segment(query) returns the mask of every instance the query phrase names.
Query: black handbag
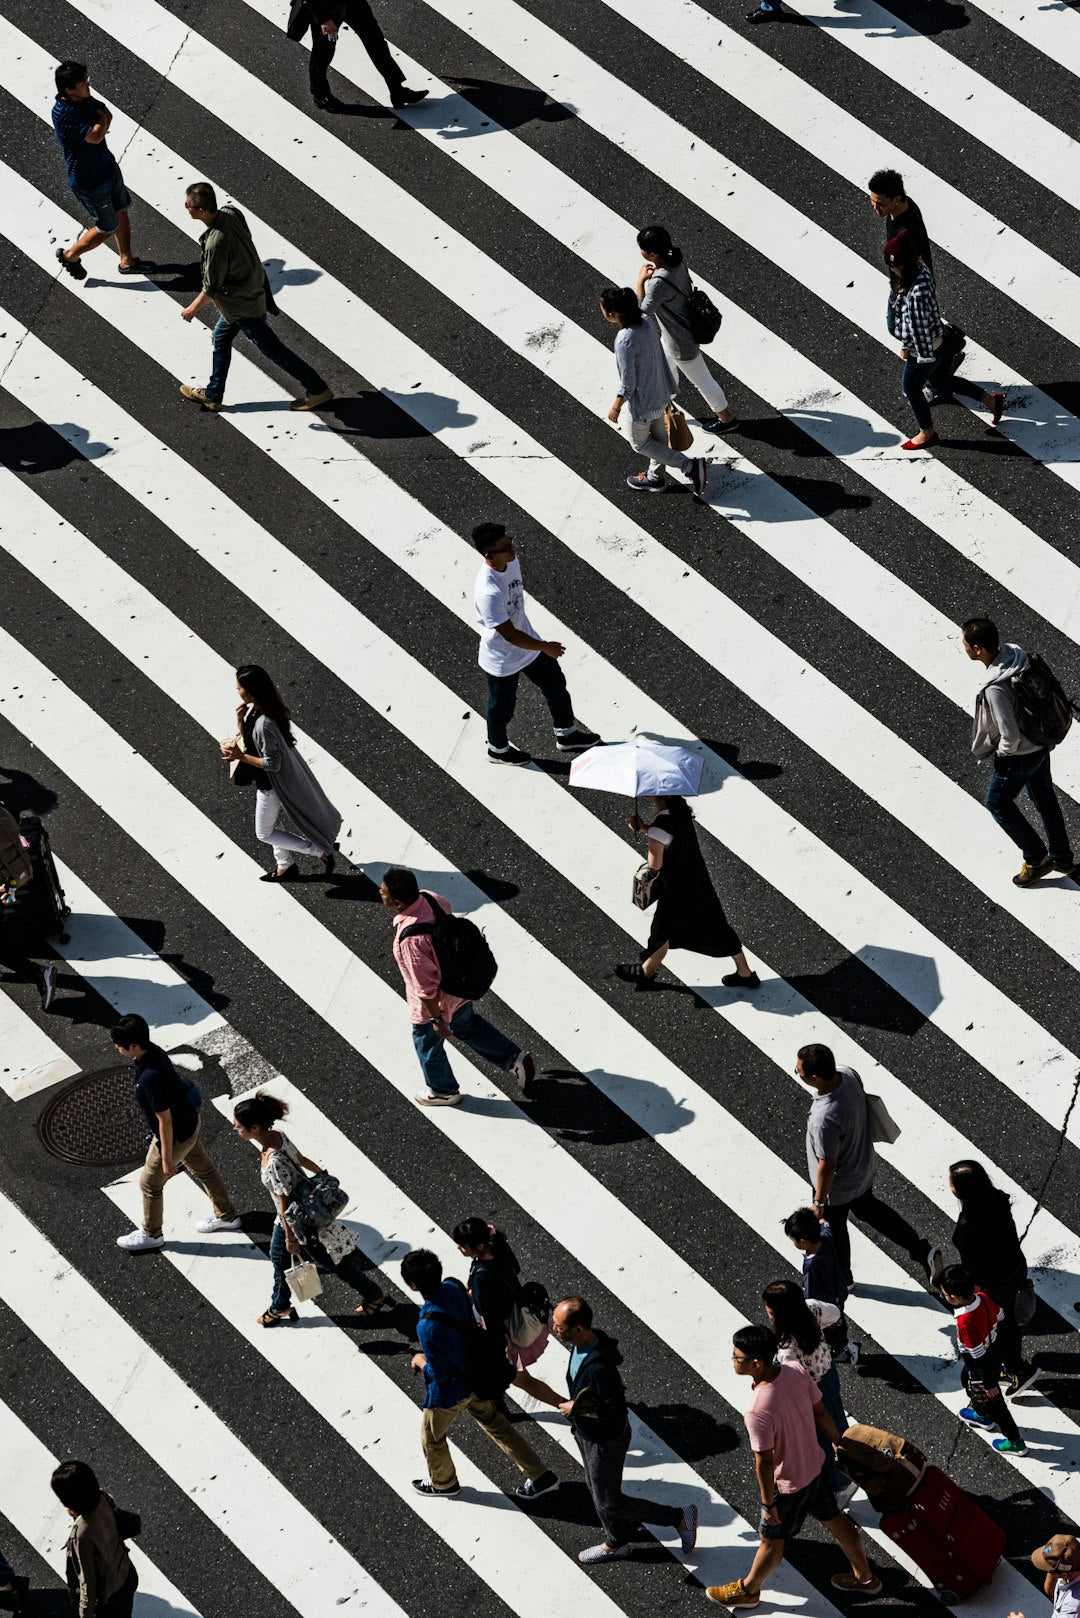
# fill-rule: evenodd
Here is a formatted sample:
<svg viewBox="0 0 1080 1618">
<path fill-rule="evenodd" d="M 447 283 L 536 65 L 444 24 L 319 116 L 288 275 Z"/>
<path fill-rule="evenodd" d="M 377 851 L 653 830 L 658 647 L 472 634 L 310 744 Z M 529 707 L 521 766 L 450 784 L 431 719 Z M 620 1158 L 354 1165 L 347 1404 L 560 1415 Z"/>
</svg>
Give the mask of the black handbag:
<svg viewBox="0 0 1080 1618">
<path fill-rule="evenodd" d="M 241 759 L 229 761 L 230 781 L 233 786 L 243 786 L 254 785 L 258 778 L 258 768 Z M 251 754 L 254 745 L 249 722 L 246 717 L 237 739 L 245 753 Z"/>
<path fill-rule="evenodd" d="M 659 898 L 659 886 L 662 873 L 660 869 L 652 869 L 647 861 L 638 868 L 633 878 L 632 895 L 633 905 L 642 910 L 648 910 Z"/>
<path fill-rule="evenodd" d="M 938 358 L 954 359 L 959 357 L 963 352 L 966 344 L 966 335 L 962 329 L 947 321 L 943 321 L 943 330 L 941 340 L 935 352 Z"/>
</svg>

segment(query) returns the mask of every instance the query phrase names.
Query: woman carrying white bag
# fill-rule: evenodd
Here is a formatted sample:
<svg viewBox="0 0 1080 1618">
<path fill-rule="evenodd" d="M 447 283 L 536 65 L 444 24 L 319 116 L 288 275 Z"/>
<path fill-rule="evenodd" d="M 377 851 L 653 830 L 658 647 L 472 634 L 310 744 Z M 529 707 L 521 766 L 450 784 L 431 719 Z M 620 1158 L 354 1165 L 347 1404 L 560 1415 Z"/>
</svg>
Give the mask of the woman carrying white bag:
<svg viewBox="0 0 1080 1618">
<path fill-rule="evenodd" d="M 276 1203 L 277 1215 L 270 1242 L 270 1256 L 275 1274 L 270 1308 L 259 1317 L 259 1323 L 268 1328 L 296 1322 L 298 1314 L 290 1299 L 290 1287 L 301 1302 L 321 1293 L 316 1266 L 331 1269 L 364 1299 L 356 1312 L 367 1317 L 394 1303 L 367 1275 L 354 1233 L 342 1221 L 334 1219 L 320 1227 L 317 1240 L 306 1234 L 303 1242 L 288 1221 L 287 1211 L 306 1172 L 320 1174 L 319 1166 L 303 1156 L 283 1132 L 272 1127 L 289 1111 L 286 1103 L 274 1096 L 260 1092 L 236 1103 L 232 1122 L 239 1137 L 259 1147 L 261 1154 L 260 1179 Z"/>
</svg>

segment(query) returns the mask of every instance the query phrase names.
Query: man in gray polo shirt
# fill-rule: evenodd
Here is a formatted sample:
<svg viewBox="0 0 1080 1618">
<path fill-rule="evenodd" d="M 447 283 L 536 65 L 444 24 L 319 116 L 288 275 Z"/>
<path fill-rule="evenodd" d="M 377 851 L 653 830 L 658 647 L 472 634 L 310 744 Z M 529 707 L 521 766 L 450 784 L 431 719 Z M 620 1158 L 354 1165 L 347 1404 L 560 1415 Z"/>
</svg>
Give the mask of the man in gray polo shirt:
<svg viewBox="0 0 1080 1618">
<path fill-rule="evenodd" d="M 799 1049 L 795 1074 L 816 1093 L 807 1120 L 806 1145 L 809 1180 L 814 1189 L 813 1205 L 819 1216 L 829 1221 L 838 1261 L 851 1282 L 848 1216 L 852 1214 L 904 1250 L 923 1267 L 932 1286 L 943 1265 L 940 1251 L 919 1235 L 900 1214 L 876 1197 L 873 1187 L 877 1161 L 868 1121 L 865 1092 L 859 1074 L 852 1068 L 837 1068 L 832 1051 L 823 1044 L 809 1044 Z"/>
</svg>

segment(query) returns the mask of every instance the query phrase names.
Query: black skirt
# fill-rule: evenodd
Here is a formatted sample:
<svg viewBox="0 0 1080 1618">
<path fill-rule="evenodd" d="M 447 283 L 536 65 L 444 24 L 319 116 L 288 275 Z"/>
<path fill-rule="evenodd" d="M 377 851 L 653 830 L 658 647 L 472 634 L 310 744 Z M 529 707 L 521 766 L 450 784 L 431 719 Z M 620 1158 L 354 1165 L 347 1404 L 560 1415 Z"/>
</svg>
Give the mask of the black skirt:
<svg viewBox="0 0 1080 1618">
<path fill-rule="evenodd" d="M 662 944 L 711 956 L 732 956 L 742 949 L 740 939 L 728 920 L 714 888 L 698 844 L 692 820 L 687 819 L 676 828 L 668 811 L 661 811 L 653 824 L 671 833 L 672 841 L 665 847 L 657 901 L 647 946 L 649 955 Z"/>
</svg>

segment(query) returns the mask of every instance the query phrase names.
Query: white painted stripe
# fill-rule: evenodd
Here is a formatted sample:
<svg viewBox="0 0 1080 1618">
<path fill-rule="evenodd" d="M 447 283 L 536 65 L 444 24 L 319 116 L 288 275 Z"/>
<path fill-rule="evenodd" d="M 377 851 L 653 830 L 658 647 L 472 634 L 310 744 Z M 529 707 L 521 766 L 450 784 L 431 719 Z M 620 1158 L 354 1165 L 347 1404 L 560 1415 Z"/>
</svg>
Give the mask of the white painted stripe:
<svg viewBox="0 0 1080 1618">
<path fill-rule="evenodd" d="M 7 993 L 0 992 L 0 1087 L 13 1101 L 18 1101 L 69 1078 L 80 1071 L 79 1067 Z"/>
<path fill-rule="evenodd" d="M 95 464 L 116 477 L 226 577 L 267 575 L 259 604 L 304 645 L 321 647 L 327 666 L 358 691 L 529 843 L 552 847 L 552 863 L 563 868 L 565 828 L 573 827 L 572 847 L 581 850 L 582 889 L 597 900 L 596 871 L 612 872 L 601 901 L 619 925 L 627 925 L 625 894 L 591 816 L 540 774 L 493 777 L 480 748 L 461 748 L 461 705 L 423 668 L 211 485 L 67 370 L 57 386 L 65 415 L 74 399 L 107 433 L 113 451 Z M 936 939 L 715 755 L 708 754 L 706 784 L 715 787 L 697 802 L 699 820 L 920 1009 L 933 1022 L 1044 1116 L 1062 1122 L 1069 1111 L 1076 1058 Z M 475 628 L 470 607 L 473 559 L 453 534 L 366 461 L 324 465 L 323 497 L 362 532 Z M 659 735 L 680 734 L 676 720 L 557 623 L 552 631 L 568 643 L 572 688 L 589 691 L 591 717 L 609 737 L 639 727 Z M 29 338 L 25 349 L 33 371 L 54 378 L 56 358 Z M 308 466 L 301 448 L 277 442 L 278 459 L 300 479 Z M 26 559 L 32 564 L 54 523 L 51 514 Z M 397 700 L 402 690 L 418 694 L 414 713 L 402 709 Z M 208 531 L 200 512 L 209 504 L 221 520 Z M 139 468 L 153 466 L 153 493 Z M 737 1004 L 724 1015 L 744 1016 Z M 14 364 L 6 379 L 16 386 Z"/>
<path fill-rule="evenodd" d="M 1010 30 L 1032 47 L 1080 78 L 1080 18 L 1067 0 L 1038 0 L 1019 6 L 1015 0 L 968 0 L 1003 27 Z"/>
<path fill-rule="evenodd" d="M 250 880 L 257 867 L 34 657 L 0 630 L 0 651 L 22 698 L 9 718 L 205 907 L 405 1097 L 416 1093 L 416 1060 L 404 1037 L 392 1046 L 383 1031 L 401 1021 L 401 998 L 285 892 Z M 471 1079 L 470 1097 L 479 1090 L 480 1105 L 437 1110 L 421 1115 L 462 1149 L 607 1285 L 702 1376 L 715 1376 L 713 1345 L 724 1340 L 723 1303 L 701 1277 L 552 1139 L 539 1133 L 502 1091 L 477 1076 Z M 885 1296 L 860 1296 L 849 1313 L 884 1344 L 904 1343 L 899 1361 L 949 1409 L 964 1403 L 951 1368 L 942 1362 L 947 1330 L 940 1310 L 894 1263 L 856 1230 L 852 1235 L 853 1261 L 862 1274 L 872 1270 Z M 753 1135 L 732 1118 L 718 1136 L 702 1120 L 688 1136 L 730 1172 L 723 1188 L 745 1218 L 767 1187 L 769 1224 L 778 1206 L 795 1206 L 806 1195 L 803 1179 L 769 1154 L 767 1171 L 744 1185 L 738 1177 L 762 1149 Z M 1030 1454 L 1007 1459 L 1080 1521 L 1080 1434 L 1063 1413 L 1046 1404 L 1039 1409 L 1043 1424 Z M 462 1074 L 472 1071 L 454 1049 L 451 1064 Z M 1060 1467 L 1049 1484 L 1042 1466 L 1050 1460 Z"/>
<path fill-rule="evenodd" d="M 0 1512 L 55 1572 L 63 1576 L 66 1564 L 65 1551 L 70 1521 L 48 1484 L 58 1460 L 7 1405 L 0 1401 L 0 1452 L 4 1457 L 4 1468 L 0 1475 Z M 134 1604 L 134 1618 L 201 1618 L 196 1609 L 133 1542 L 128 1549 L 140 1581 Z M 122 1505 L 136 1505 L 127 1499 L 119 1481 L 103 1475 L 102 1482 Z M 10 1554 L 10 1545 L 3 1548 Z"/>
<path fill-rule="evenodd" d="M 162 1411 L 169 1411 L 168 1469 L 175 1484 L 256 1567 L 264 1569 L 267 1542 L 289 1544 L 289 1556 L 277 1559 L 273 1574 L 278 1589 L 305 1618 L 323 1618 L 334 1603 L 392 1618 L 405 1618 L 401 1610 L 311 1514 L 302 1507 L 171 1368 L 26 1217 L 11 1199 L 0 1191 L 0 1238 L 5 1256 L 0 1272 L 0 1296 L 47 1348 L 63 1362 L 77 1364 L 80 1383 L 155 1461 L 161 1459 Z"/>
</svg>

